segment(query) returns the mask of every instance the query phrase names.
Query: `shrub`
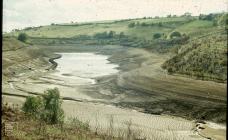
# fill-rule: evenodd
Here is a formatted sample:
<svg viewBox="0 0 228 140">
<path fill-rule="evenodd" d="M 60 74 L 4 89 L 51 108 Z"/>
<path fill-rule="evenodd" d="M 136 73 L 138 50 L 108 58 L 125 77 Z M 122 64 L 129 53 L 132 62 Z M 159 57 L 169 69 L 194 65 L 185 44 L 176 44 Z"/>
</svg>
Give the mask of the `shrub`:
<svg viewBox="0 0 228 140">
<path fill-rule="evenodd" d="M 94 36 L 94 38 L 103 39 L 108 38 L 108 33 L 107 32 L 104 32 L 100 33 L 96 33 Z"/>
<path fill-rule="evenodd" d="M 23 111 L 28 114 L 35 116 L 37 115 L 37 111 L 38 113 L 41 109 L 42 110 L 43 105 L 42 100 L 39 96 L 37 97 L 32 96 L 28 96 L 26 99 L 26 100 L 22 108 Z"/>
<path fill-rule="evenodd" d="M 23 41 L 21 42 L 26 42 L 27 38 L 28 38 L 27 34 L 23 33 L 20 33 L 18 36 L 18 40 Z"/>
<path fill-rule="evenodd" d="M 170 34 L 170 38 L 181 37 L 181 36 L 180 32 L 175 31 Z"/>
<path fill-rule="evenodd" d="M 31 96 L 27 97 L 22 109 L 24 112 L 32 115 L 37 118 L 42 119 L 40 120 L 47 122 L 45 123 L 55 124 L 63 122 L 64 117 L 64 113 L 61 107 L 62 102 L 60 98 L 59 90 L 56 88 L 52 89 L 50 89 L 46 90 L 44 95 L 42 97 L 40 96 L 35 97 Z"/>
<path fill-rule="evenodd" d="M 133 22 L 129 24 L 128 27 L 131 28 L 135 27 L 135 23 Z"/>
<path fill-rule="evenodd" d="M 154 39 L 157 39 L 161 37 L 162 35 L 159 33 L 155 33 L 153 36 Z"/>
<path fill-rule="evenodd" d="M 120 32 L 119 37 L 122 38 L 125 36 L 124 33 L 125 32 Z"/>
<path fill-rule="evenodd" d="M 115 31 L 110 31 L 108 35 L 109 38 L 113 38 L 115 35 L 116 34 Z"/>
<path fill-rule="evenodd" d="M 214 15 L 212 14 L 208 14 L 210 15 L 206 15 L 204 19 L 205 20 L 212 21 L 214 17 Z"/>
<path fill-rule="evenodd" d="M 44 112 L 42 116 L 42 119 L 47 122 L 53 124 L 55 124 L 63 121 L 64 117 L 64 113 L 61 107 L 62 101 L 61 102 L 60 97 L 59 90 L 56 88 L 52 89 L 50 89 L 46 90 L 44 96 L 43 95 L 44 107 Z"/>
<path fill-rule="evenodd" d="M 141 26 L 148 26 L 148 23 L 147 25 L 144 21 L 142 24 L 141 22 Z"/>
<path fill-rule="evenodd" d="M 164 26 L 163 25 L 162 22 L 159 22 L 158 25 L 160 27 Z"/>
</svg>

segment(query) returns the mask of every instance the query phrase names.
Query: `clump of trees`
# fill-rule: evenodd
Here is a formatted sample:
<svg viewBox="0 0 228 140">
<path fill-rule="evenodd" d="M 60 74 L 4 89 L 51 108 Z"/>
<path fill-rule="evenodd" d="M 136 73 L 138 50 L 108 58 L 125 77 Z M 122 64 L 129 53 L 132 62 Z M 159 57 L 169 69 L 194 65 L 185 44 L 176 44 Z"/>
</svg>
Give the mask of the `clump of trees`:
<svg viewBox="0 0 228 140">
<path fill-rule="evenodd" d="M 108 39 L 113 38 L 117 35 L 115 31 L 110 31 L 108 32 L 103 32 L 94 34 L 93 37 L 99 39 Z M 123 36 L 124 35 L 122 31 L 121 36 Z"/>
<path fill-rule="evenodd" d="M 129 24 L 128 27 L 131 28 L 135 27 L 135 23 L 133 22 Z"/>
<path fill-rule="evenodd" d="M 196 77 L 200 79 L 208 80 L 225 81 L 227 80 L 227 48 L 224 47 L 226 43 L 226 36 L 221 34 L 218 34 L 208 37 L 191 42 L 183 46 L 178 50 L 178 54 L 169 60 L 168 60 L 164 63 L 162 67 L 166 69 L 170 73 L 178 73 L 192 76 Z"/>
<path fill-rule="evenodd" d="M 128 25 L 129 28 L 133 28 L 137 26 L 146 27 L 150 27 L 148 26 L 152 27 L 155 26 L 162 27 L 163 25 L 163 23 L 161 22 L 155 23 L 151 23 L 141 22 L 143 23 L 136 22 L 138 23 L 133 22 L 129 24 Z"/>
<path fill-rule="evenodd" d="M 206 20 L 211 21 L 217 16 L 215 14 L 211 14 L 207 15 L 200 14 L 199 17 L 200 20 Z"/>
<path fill-rule="evenodd" d="M 177 31 L 175 31 L 171 33 L 169 37 L 172 39 L 172 38 L 176 38 L 181 37 L 181 33 Z"/>
<path fill-rule="evenodd" d="M 18 40 L 23 41 L 21 42 L 26 42 L 28 38 L 28 35 L 25 33 L 20 33 L 18 36 Z"/>
<path fill-rule="evenodd" d="M 52 89 L 49 89 L 45 91 L 43 96 L 35 96 L 37 97 L 31 96 L 27 97 L 22 109 L 25 113 L 43 121 L 49 124 L 53 124 L 62 123 L 64 119 L 64 113 L 62 108 L 61 107 L 62 101 L 60 98 L 60 94 L 58 89 L 56 88 Z"/>
<path fill-rule="evenodd" d="M 155 39 L 161 38 L 162 34 L 160 33 L 155 33 L 153 36 L 154 40 Z"/>
</svg>

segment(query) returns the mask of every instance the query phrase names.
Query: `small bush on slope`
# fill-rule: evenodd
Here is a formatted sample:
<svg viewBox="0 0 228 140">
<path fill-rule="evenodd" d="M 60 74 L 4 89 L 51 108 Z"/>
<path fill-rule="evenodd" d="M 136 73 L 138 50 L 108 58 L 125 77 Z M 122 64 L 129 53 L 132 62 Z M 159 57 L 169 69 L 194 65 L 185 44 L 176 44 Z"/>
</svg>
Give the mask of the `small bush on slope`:
<svg viewBox="0 0 228 140">
<path fill-rule="evenodd" d="M 23 106 L 23 110 L 24 112 L 42 120 L 46 122 L 46 123 L 55 124 L 63 122 L 64 117 L 64 113 L 62 109 L 61 108 L 62 100 L 61 102 L 59 91 L 57 88 L 53 88 L 55 89 L 50 89 L 46 90 L 44 95 L 41 98 L 40 96 L 34 97 L 30 97 L 32 96 L 27 97 L 25 102 Z"/>
<path fill-rule="evenodd" d="M 26 33 L 20 33 L 18 36 L 18 40 L 23 41 L 21 42 L 26 42 L 28 37 Z"/>
</svg>

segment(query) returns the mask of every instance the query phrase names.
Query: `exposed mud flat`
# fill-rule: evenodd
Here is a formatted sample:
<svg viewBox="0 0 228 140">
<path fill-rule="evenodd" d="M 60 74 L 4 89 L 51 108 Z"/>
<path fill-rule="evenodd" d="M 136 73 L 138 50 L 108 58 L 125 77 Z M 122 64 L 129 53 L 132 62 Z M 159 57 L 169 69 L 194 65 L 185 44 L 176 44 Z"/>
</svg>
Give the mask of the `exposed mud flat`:
<svg viewBox="0 0 228 140">
<path fill-rule="evenodd" d="M 82 119 L 91 121 L 90 125 L 94 130 L 97 125 L 96 121 L 101 124 L 101 132 L 106 132 L 110 119 L 110 115 L 114 117 L 116 130 L 121 129 L 121 123 L 132 120 L 133 126 L 135 130 L 139 129 L 142 130 L 142 136 L 152 139 L 152 137 L 167 139 L 171 137 L 178 139 L 203 139 L 194 130 L 195 126 L 194 119 L 201 119 L 201 117 L 217 122 L 217 120 L 225 120 L 224 116 L 226 109 L 226 91 L 225 84 L 220 84 L 212 82 L 195 80 L 187 78 L 172 76 L 167 74 L 160 66 L 167 58 L 164 56 L 149 52 L 148 50 L 107 46 L 103 47 L 88 47 L 87 50 L 81 47 L 68 47 L 78 53 L 81 52 L 86 53 L 87 57 L 79 57 L 82 61 L 71 64 L 63 62 L 59 58 L 59 66 L 56 70 L 28 76 L 21 75 L 14 79 L 14 81 L 3 85 L 5 93 L 19 94 L 24 97 L 31 94 L 38 95 L 48 88 L 58 87 L 64 100 L 63 107 L 67 116 L 75 116 Z M 8 96 L 4 96 L 4 101 L 22 103 L 21 98 L 18 102 L 16 97 Z M 181 116 L 190 120 L 168 116 L 164 114 Z M 51 48 L 60 52 L 64 52 L 58 46 Z M 65 71 L 60 69 L 62 64 L 67 64 Z M 79 63 L 79 65 L 75 71 L 71 68 Z M 101 54 L 109 55 L 110 57 L 94 54 L 94 52 Z M 224 133 L 217 135 L 225 139 Z M 100 56 L 96 59 L 91 59 L 91 56 Z M 125 109 L 113 106 L 114 105 L 131 109 Z M 221 129 L 209 127 L 216 131 Z M 91 65 L 81 59 L 87 60 Z M 161 115 L 149 115 L 151 114 L 163 114 Z M 71 60 L 77 59 L 68 57 Z M 209 117 L 206 113 L 211 113 Z M 150 113 L 149 114 L 141 113 L 142 112 Z M 87 69 L 79 69 L 84 67 Z M 109 62 L 116 64 L 109 64 Z M 96 117 L 98 113 L 100 116 Z M 96 118 L 100 119 L 97 121 Z"/>
</svg>

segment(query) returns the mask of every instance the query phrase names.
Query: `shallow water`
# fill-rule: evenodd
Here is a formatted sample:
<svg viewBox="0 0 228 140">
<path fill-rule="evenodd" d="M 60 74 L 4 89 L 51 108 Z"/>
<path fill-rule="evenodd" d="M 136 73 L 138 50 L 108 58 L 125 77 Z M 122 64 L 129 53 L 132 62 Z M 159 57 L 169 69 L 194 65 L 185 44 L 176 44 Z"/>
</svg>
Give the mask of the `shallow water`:
<svg viewBox="0 0 228 140">
<path fill-rule="evenodd" d="M 68 79 L 77 80 L 76 84 L 94 84 L 95 82 L 94 78 L 101 76 L 103 76 L 117 73 L 118 71 L 116 68 L 119 66 L 115 64 L 111 64 L 108 60 L 108 56 L 100 55 L 92 53 L 57 53 L 63 56 L 59 59 L 55 60 L 58 64 L 56 71 L 53 75 Z"/>
</svg>

